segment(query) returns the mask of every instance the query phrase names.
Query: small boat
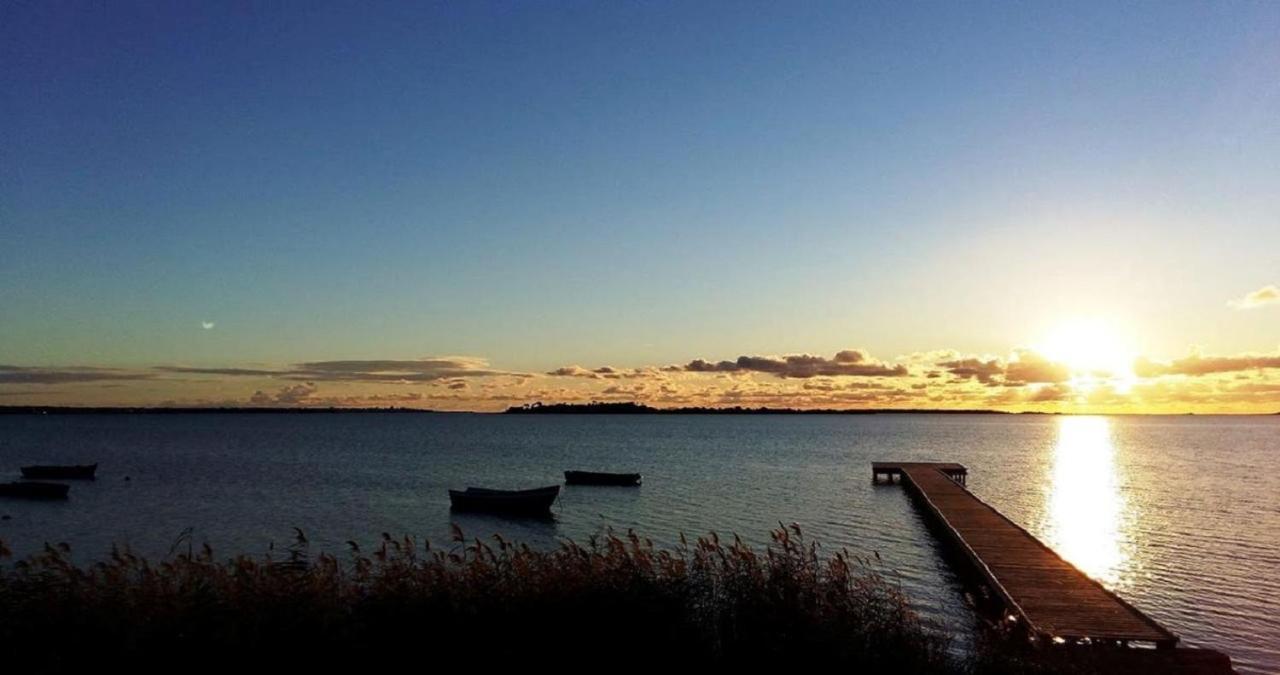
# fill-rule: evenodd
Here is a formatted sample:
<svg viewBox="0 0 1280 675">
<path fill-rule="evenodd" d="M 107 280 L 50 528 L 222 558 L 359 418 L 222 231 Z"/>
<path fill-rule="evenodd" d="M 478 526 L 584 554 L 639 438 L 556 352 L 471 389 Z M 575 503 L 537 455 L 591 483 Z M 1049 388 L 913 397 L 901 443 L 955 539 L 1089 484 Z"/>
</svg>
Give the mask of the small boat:
<svg viewBox="0 0 1280 675">
<path fill-rule="evenodd" d="M 34 465 L 21 467 L 22 477 L 30 479 L 94 479 L 98 463 L 88 465 Z"/>
<path fill-rule="evenodd" d="M 613 473 L 582 471 L 564 471 L 566 484 L 575 485 L 637 486 L 641 483 L 641 473 Z"/>
<path fill-rule="evenodd" d="M 513 515 L 548 515 L 551 507 L 559 493 L 560 485 L 528 490 L 499 490 L 469 487 L 465 491 L 449 490 L 452 509 L 462 511 L 480 511 Z"/>
<path fill-rule="evenodd" d="M 10 497 L 32 499 L 66 499 L 70 488 L 67 484 L 31 481 L 0 483 L 0 497 Z"/>
</svg>

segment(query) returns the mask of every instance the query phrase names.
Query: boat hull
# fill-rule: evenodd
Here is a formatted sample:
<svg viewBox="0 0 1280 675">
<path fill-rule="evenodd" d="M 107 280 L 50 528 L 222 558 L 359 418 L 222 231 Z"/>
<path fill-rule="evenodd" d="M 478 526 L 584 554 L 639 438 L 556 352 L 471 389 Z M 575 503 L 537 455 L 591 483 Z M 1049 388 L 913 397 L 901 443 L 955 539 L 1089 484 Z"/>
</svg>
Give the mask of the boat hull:
<svg viewBox="0 0 1280 675">
<path fill-rule="evenodd" d="M 53 500 L 67 498 L 70 486 L 65 484 L 27 481 L 28 482 L 15 482 L 0 484 L 0 497 Z"/>
<path fill-rule="evenodd" d="M 30 479 L 71 479 L 90 480 L 94 479 L 98 465 L 97 463 L 89 465 L 33 465 L 21 467 L 22 477 Z"/>
<path fill-rule="evenodd" d="M 458 511 L 481 512 L 509 515 L 548 516 L 551 512 L 551 507 L 559 493 L 559 485 L 531 490 L 515 491 L 495 490 L 480 488 L 469 488 L 465 491 L 449 490 L 451 508 Z"/>
<path fill-rule="evenodd" d="M 575 485 L 633 486 L 640 485 L 641 475 L 637 473 L 612 473 L 577 471 L 564 471 L 566 484 Z"/>
</svg>

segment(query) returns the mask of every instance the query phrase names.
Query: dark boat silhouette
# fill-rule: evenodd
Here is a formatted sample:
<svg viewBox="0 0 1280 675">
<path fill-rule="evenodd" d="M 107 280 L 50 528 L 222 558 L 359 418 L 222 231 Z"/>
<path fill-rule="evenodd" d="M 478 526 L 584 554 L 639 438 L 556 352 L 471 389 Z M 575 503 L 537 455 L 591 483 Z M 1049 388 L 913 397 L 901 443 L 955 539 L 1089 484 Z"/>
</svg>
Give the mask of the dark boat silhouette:
<svg viewBox="0 0 1280 675">
<path fill-rule="evenodd" d="M 636 486 L 641 483 L 641 473 L 615 473 L 580 471 L 564 471 L 566 484 L 575 485 Z"/>
<path fill-rule="evenodd" d="M 527 490 L 499 490 L 469 487 L 465 491 L 449 490 L 452 509 L 462 511 L 474 511 L 496 513 L 510 515 L 547 515 L 559 492 L 560 485 Z"/>
<path fill-rule="evenodd" d="M 31 499 L 66 499 L 70 488 L 67 484 L 32 481 L 25 481 L 21 482 L 0 483 L 0 497 L 9 497 Z"/>
<path fill-rule="evenodd" d="M 30 479 L 94 479 L 98 463 L 87 465 L 33 465 L 21 467 L 22 477 Z"/>
</svg>

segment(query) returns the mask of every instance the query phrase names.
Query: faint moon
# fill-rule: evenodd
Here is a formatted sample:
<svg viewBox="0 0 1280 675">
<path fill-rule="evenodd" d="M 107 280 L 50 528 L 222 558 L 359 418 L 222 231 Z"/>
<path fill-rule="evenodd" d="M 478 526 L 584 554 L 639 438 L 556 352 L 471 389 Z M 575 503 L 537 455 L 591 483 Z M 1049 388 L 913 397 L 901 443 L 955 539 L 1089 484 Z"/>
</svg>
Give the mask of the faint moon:
<svg viewBox="0 0 1280 675">
<path fill-rule="evenodd" d="M 215 322 L 211 321 L 202 321 L 201 324 L 204 330 L 212 330 L 215 326 Z"/>
</svg>

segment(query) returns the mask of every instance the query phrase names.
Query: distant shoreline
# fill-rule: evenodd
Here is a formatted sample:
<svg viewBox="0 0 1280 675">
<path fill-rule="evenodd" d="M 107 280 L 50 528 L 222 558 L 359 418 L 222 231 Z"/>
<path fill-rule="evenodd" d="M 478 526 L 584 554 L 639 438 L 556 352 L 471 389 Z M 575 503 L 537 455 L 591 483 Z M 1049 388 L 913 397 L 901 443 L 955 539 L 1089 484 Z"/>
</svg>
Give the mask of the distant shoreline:
<svg viewBox="0 0 1280 675">
<path fill-rule="evenodd" d="M 658 408 L 636 403 L 593 403 L 589 404 L 529 404 L 511 407 L 504 411 L 459 411 L 396 407 L 370 408 L 304 407 L 168 407 L 128 406 L 0 406 L 0 415 L 161 415 L 184 414 L 216 415 L 221 414 L 426 414 L 519 415 L 833 415 L 1031 415 L 1062 416 L 1085 415 L 1126 416 L 1276 416 L 1280 413 L 1091 413 L 1024 411 L 1005 411 L 989 409 L 922 409 L 918 408 L 816 409 L 727 407 L 723 408 L 705 407 Z"/>
<path fill-rule="evenodd" d="M 861 409 L 836 409 L 824 408 L 808 409 L 759 407 L 749 408 L 739 406 L 718 408 L 710 407 L 693 407 L 659 408 L 633 402 L 614 403 L 562 404 L 548 404 L 536 403 L 510 407 L 503 414 L 523 415 L 558 414 L 680 415 L 881 415 L 1037 415 L 1060 416 L 1083 415 L 1167 416 L 1226 415 L 1249 416 L 1274 416 L 1280 413 L 1094 413 L 1025 411 L 1007 411 L 988 409 L 871 408 Z"/>
<path fill-rule="evenodd" d="M 314 414 L 337 413 L 341 414 L 384 413 L 438 414 L 446 411 L 411 408 L 340 408 L 318 407 L 314 408 L 298 407 L 108 407 L 54 406 L 0 406 L 0 415 L 41 414 L 69 415 L 90 414 Z"/>
<path fill-rule="evenodd" d="M 629 408 L 615 408 L 612 403 L 597 406 L 583 405 L 550 405 L 533 408 L 512 407 L 504 411 L 445 411 L 411 408 L 324 408 L 198 407 L 90 407 L 68 406 L 0 406 L 0 415 L 69 415 L 190 414 L 368 414 L 394 413 L 417 414 L 537 415 L 573 415 L 596 414 L 631 415 L 867 415 L 878 414 L 978 414 L 1005 415 L 1028 414 L 1059 414 L 1033 412 L 1021 413 L 982 409 L 968 410 L 934 409 L 830 409 L 750 408 L 735 407 L 727 408 L 656 408 L 640 405 Z"/>
</svg>

